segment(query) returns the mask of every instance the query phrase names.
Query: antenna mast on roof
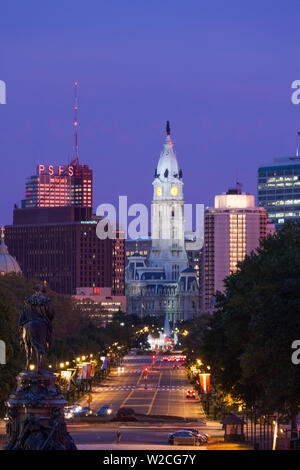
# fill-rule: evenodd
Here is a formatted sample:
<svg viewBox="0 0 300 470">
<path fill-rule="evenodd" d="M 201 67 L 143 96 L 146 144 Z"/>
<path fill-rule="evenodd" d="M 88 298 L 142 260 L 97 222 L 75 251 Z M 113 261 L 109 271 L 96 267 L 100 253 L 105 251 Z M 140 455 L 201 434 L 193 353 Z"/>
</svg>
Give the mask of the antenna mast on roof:
<svg viewBox="0 0 300 470">
<path fill-rule="evenodd" d="M 74 117 L 74 145 L 75 157 L 76 165 L 80 164 L 79 163 L 78 148 L 78 124 L 77 113 L 78 109 L 77 98 L 77 81 L 75 81 L 75 98 Z"/>
</svg>

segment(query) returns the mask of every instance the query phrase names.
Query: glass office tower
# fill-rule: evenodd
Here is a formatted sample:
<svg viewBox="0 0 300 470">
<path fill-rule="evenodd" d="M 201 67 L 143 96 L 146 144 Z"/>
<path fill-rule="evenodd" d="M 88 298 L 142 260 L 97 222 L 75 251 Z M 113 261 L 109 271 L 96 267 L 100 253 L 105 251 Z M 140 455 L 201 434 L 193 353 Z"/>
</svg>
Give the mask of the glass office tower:
<svg viewBox="0 0 300 470">
<path fill-rule="evenodd" d="M 280 158 L 276 158 L 272 164 L 260 166 L 258 170 L 258 205 L 266 209 L 268 218 L 272 220 L 278 230 L 283 225 L 286 220 L 300 220 L 300 158 L 297 154 L 295 157 Z"/>
</svg>

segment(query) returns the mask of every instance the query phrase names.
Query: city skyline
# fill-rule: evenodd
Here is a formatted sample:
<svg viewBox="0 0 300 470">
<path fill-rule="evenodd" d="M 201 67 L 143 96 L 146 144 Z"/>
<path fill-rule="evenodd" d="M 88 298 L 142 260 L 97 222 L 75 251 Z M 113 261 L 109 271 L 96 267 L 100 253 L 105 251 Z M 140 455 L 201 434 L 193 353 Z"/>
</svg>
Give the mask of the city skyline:
<svg viewBox="0 0 300 470">
<path fill-rule="evenodd" d="M 253 5 L 241 8 L 237 1 L 225 6 L 218 2 L 218 8 L 191 1 L 189 8 L 183 8 L 177 1 L 152 8 L 133 2 L 126 6 L 98 5 L 95 1 L 89 11 L 77 2 L 74 15 L 70 15 L 66 5 L 56 6 L 41 7 L 33 2 L 19 6 L 17 16 L 10 5 L 3 6 L 0 40 L 4 45 L 1 78 L 7 85 L 7 101 L 0 108 L 0 140 L 2 160 L 0 202 L 1 225 L 11 224 L 13 204 L 19 204 L 24 196 L 23 179 L 32 175 L 38 163 L 67 165 L 73 158 L 74 82 L 78 80 L 78 137 L 80 162 L 93 167 L 95 176 L 94 209 L 102 202 L 115 203 L 119 194 L 127 194 L 130 202 L 149 203 L 152 189 L 146 184 L 154 171 L 164 133 L 165 121 L 169 118 L 176 150 L 187 182 L 185 196 L 187 202 L 212 206 L 214 195 L 224 192 L 238 181 L 243 183 L 243 190 L 257 195 L 257 169 L 260 164 L 271 163 L 274 158 L 292 155 L 296 152 L 300 121 L 298 107 L 291 103 L 291 83 L 300 76 L 296 60 L 298 40 L 296 2 L 291 0 L 282 12 L 280 2 L 265 2 L 263 7 Z"/>
</svg>

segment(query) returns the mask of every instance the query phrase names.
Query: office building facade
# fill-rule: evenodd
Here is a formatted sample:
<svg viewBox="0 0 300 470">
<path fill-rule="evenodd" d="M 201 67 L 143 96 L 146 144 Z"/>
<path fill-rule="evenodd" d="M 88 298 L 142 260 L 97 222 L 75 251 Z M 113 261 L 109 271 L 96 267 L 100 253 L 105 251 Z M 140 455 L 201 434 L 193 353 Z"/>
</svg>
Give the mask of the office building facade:
<svg viewBox="0 0 300 470">
<path fill-rule="evenodd" d="M 6 239 L 11 255 L 17 258 L 24 275 L 29 279 L 36 279 L 46 283 L 55 291 L 63 294 L 76 295 L 76 288 L 97 288 L 110 287 L 114 295 L 124 295 L 124 239 L 109 239 L 101 240 L 97 237 L 96 228 L 99 219 L 91 215 L 91 209 L 82 207 L 70 207 L 15 209 L 13 225 L 6 226 Z M 116 252 L 120 253 L 119 260 L 114 260 Z"/>
<path fill-rule="evenodd" d="M 275 159 L 272 164 L 260 166 L 258 170 L 258 205 L 265 208 L 269 219 L 275 224 L 276 229 L 280 229 L 286 220 L 300 220 L 300 157 L 296 156 L 295 157 L 279 158 Z"/>
<path fill-rule="evenodd" d="M 78 163 L 65 166 L 63 165 L 46 165 L 42 164 L 38 165 L 36 174 L 30 177 L 26 181 L 26 185 L 25 198 L 22 202 L 22 208 L 43 207 L 82 206 L 80 207 L 92 207 L 92 193 L 93 189 L 92 184 L 92 170 L 86 165 L 82 165 Z"/>
<path fill-rule="evenodd" d="M 76 293 L 72 298 L 73 298 L 76 308 L 81 312 L 81 314 L 89 318 L 98 326 L 104 326 L 112 321 L 116 313 L 126 313 L 126 299 L 125 295 L 114 295 L 111 288 L 77 288 Z"/>
</svg>

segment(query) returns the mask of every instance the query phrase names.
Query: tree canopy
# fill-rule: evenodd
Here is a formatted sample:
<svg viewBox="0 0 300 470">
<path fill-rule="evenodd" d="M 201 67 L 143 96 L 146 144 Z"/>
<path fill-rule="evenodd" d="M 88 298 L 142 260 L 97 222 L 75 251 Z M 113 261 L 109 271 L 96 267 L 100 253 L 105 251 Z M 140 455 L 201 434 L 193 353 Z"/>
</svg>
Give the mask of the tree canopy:
<svg viewBox="0 0 300 470">
<path fill-rule="evenodd" d="M 266 412 L 281 412 L 290 414 L 294 423 L 298 405 L 300 405 L 300 366 L 293 364 L 291 358 L 293 351 L 291 347 L 294 340 L 300 339 L 300 223 L 286 223 L 284 227 L 273 236 L 263 240 L 259 249 L 248 256 L 239 265 L 237 271 L 226 278 L 224 282 L 225 288 L 224 293 L 216 293 L 216 310 L 202 329 L 202 339 L 198 344 L 197 354 L 211 366 L 215 382 L 238 400 L 242 399 L 247 405 L 259 407 Z"/>
</svg>

